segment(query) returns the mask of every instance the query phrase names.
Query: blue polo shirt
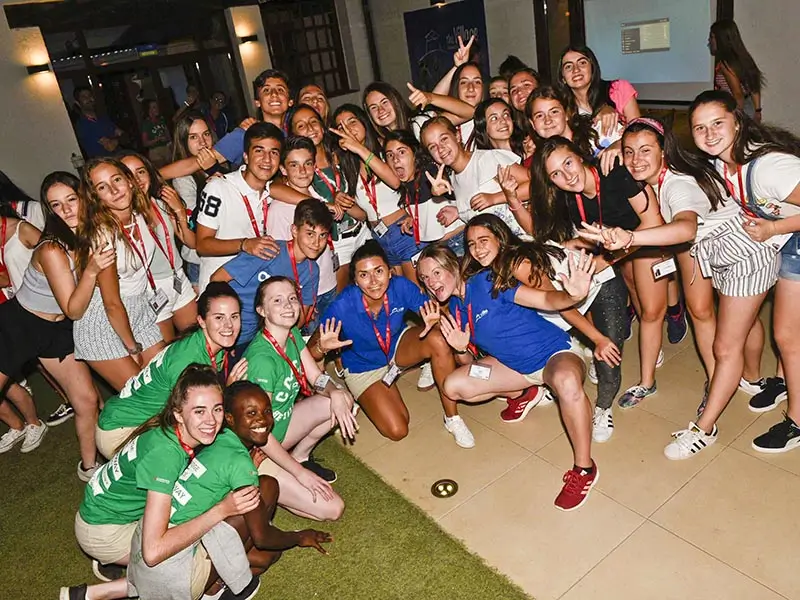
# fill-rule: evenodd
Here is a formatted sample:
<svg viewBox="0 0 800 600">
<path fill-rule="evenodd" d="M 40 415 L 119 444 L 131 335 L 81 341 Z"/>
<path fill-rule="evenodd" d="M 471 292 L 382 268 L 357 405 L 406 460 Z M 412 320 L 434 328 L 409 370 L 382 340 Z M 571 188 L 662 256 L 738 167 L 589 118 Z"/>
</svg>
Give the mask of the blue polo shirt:
<svg viewBox="0 0 800 600">
<path fill-rule="evenodd" d="M 229 163 L 237 167 L 243 163 L 244 145 L 244 141 L 245 131 L 238 127 L 220 139 L 214 147 L 216 151 L 223 155 Z"/>
<path fill-rule="evenodd" d="M 386 313 L 382 308 L 375 320 L 364 309 L 361 290 L 355 285 L 349 285 L 331 304 L 323 317 L 323 321 L 333 317 L 342 323 L 341 340 L 352 340 L 353 344 L 344 348 L 341 356 L 344 367 L 351 373 L 359 373 L 373 370 L 387 365 L 387 358 L 377 340 L 373 326 L 373 322 L 381 336 L 385 338 L 387 321 Z M 387 291 L 389 306 L 390 347 L 389 358 L 394 355 L 399 336 L 405 327 L 403 316 L 406 310 L 418 311 L 427 299 L 415 284 L 402 276 L 392 276 Z"/>
<path fill-rule="evenodd" d="M 553 354 L 569 348 L 569 335 L 544 318 L 535 310 L 516 304 L 514 298 L 519 285 L 498 294 L 497 298 L 492 298 L 492 282 L 491 273 L 483 271 L 467 280 L 464 300 L 451 296 L 449 308 L 452 315 L 456 315 L 456 309 L 460 309 L 462 328 L 466 325 L 468 318 L 468 305 L 472 306 L 473 322 L 472 341 L 482 350 L 508 367 L 522 374 L 530 374 L 542 369 Z"/>
<path fill-rule="evenodd" d="M 283 276 L 295 280 L 293 269 L 286 241 L 277 241 L 280 251 L 275 257 L 267 260 L 242 252 L 222 266 L 232 278 L 230 285 L 237 293 L 241 300 L 241 333 L 237 345 L 249 343 L 257 333 L 259 317 L 255 311 L 255 302 L 257 289 L 260 283 L 273 276 Z M 319 268 L 314 260 L 306 259 L 297 264 L 303 306 L 312 306 L 318 293 L 319 279 Z"/>
<path fill-rule="evenodd" d="M 83 114 L 77 121 L 76 126 L 79 142 L 89 158 L 104 156 L 111 154 L 98 142 L 102 138 L 113 138 L 117 128 L 113 122 L 107 117 L 103 116 L 99 116 L 95 119 L 89 119 Z"/>
</svg>

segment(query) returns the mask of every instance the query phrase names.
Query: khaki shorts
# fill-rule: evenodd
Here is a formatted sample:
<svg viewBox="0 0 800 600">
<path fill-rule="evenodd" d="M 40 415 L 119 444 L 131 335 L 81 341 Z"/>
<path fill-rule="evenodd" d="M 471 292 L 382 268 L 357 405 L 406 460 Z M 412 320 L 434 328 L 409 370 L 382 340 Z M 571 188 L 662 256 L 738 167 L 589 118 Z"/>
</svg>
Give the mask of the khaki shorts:
<svg viewBox="0 0 800 600">
<path fill-rule="evenodd" d="M 548 362 L 555 356 L 562 353 L 572 353 L 580 357 L 581 361 L 585 361 L 582 350 L 575 340 L 574 338 L 570 338 L 570 347 L 567 349 L 561 350 L 553 354 L 548 360 Z M 523 376 L 530 384 L 539 386 L 544 385 L 543 374 L 546 366 L 530 374 L 523 374 Z"/>
<path fill-rule="evenodd" d="M 109 430 L 103 430 L 96 426 L 95 433 L 95 440 L 97 448 L 106 459 L 110 460 L 116 452 L 119 446 L 135 431 L 136 427 L 126 427 Z"/>
<path fill-rule="evenodd" d="M 353 396 L 356 400 L 373 384 L 380 381 L 389 370 L 389 366 L 387 365 L 373 370 L 357 373 L 350 373 L 348 369 L 343 370 L 345 374 L 344 379 L 345 383 Z M 412 326 L 408 326 L 400 334 L 395 349 L 398 347 L 404 335 Z M 393 354 L 390 362 L 394 362 L 395 358 Z"/>
<path fill-rule="evenodd" d="M 258 475 L 268 475 L 272 477 L 277 479 L 278 475 L 283 472 L 283 469 L 269 458 L 265 457 L 261 464 L 259 465 L 258 470 Z"/>
<path fill-rule="evenodd" d="M 193 557 L 191 580 L 191 595 L 194 600 L 199 600 L 202 596 L 205 590 L 208 579 L 211 571 L 212 563 L 205 548 L 200 542 L 196 547 Z"/>
<path fill-rule="evenodd" d="M 137 522 L 122 525 L 110 524 L 93 525 L 85 522 L 80 515 L 76 512 L 75 523 L 75 536 L 80 546 L 86 554 L 97 560 L 102 564 L 118 564 L 129 555 L 132 539 L 137 526 Z"/>
</svg>

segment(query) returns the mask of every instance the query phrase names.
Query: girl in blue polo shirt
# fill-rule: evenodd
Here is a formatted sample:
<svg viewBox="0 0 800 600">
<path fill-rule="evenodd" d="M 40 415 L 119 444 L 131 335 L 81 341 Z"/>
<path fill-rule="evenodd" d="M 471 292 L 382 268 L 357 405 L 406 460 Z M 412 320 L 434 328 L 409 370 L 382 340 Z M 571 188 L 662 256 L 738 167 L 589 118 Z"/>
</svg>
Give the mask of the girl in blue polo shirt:
<svg viewBox="0 0 800 600">
<path fill-rule="evenodd" d="M 319 360 L 329 351 L 341 345 L 337 340 L 339 333 L 351 344 L 342 349 L 342 361 L 345 371 L 345 382 L 363 410 L 383 436 L 396 441 L 408 435 L 409 413 L 395 382 L 402 369 L 430 360 L 445 415 L 444 426 L 454 437 L 459 447 L 470 448 L 474 446 L 474 439 L 466 424 L 457 413 L 456 402 L 442 392 L 444 380 L 456 367 L 452 351 L 438 329 L 431 329 L 439 318 L 438 306 L 428 300 L 414 284 L 402 277 L 393 275 L 386 256 L 379 244 L 373 240 L 368 242 L 356 251 L 351 262 L 350 272 L 353 283 L 342 292 L 328 309 L 321 322 L 326 325 L 313 335 L 308 345 L 315 359 Z M 426 326 L 407 326 L 404 317 L 405 313 L 419 311 Z M 325 334 L 333 327 L 336 335 Z"/>
<path fill-rule="evenodd" d="M 533 385 L 548 385 L 558 398 L 563 420 L 574 451 L 574 467 L 564 475 L 565 485 L 555 501 L 556 508 L 567 511 L 577 509 L 585 500 L 598 475 L 597 467 L 591 457 L 591 438 L 592 408 L 583 388 L 585 366 L 579 350 L 573 351 L 567 333 L 543 318 L 536 310 L 558 311 L 570 308 L 587 296 L 595 263 L 582 252 L 579 259 L 570 260 L 569 275 L 558 275 L 565 291 L 539 289 L 542 279 L 553 275 L 549 259 L 544 251 L 532 266 L 531 285 L 523 285 L 513 277 L 514 265 L 506 263 L 505 256 L 498 257 L 491 269 L 478 272 L 466 281 L 460 276 L 457 259 L 450 249 L 439 245 L 431 245 L 422 252 L 418 266 L 420 280 L 440 303 L 449 302 L 449 314 L 442 314 L 440 325 L 442 335 L 456 352 L 460 367 L 446 378 L 443 390 L 447 397 L 470 403 L 482 402 L 497 396 L 511 396 Z M 480 351 L 487 356 L 477 360 Z"/>
</svg>

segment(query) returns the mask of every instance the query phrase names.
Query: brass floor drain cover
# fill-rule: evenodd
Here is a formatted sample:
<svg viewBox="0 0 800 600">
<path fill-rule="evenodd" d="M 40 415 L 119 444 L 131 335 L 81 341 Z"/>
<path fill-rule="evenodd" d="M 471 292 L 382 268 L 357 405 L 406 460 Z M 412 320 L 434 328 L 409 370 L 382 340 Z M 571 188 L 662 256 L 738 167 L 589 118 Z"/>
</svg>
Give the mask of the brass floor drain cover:
<svg viewBox="0 0 800 600">
<path fill-rule="evenodd" d="M 432 495 L 439 498 L 447 498 L 456 494 L 458 490 L 458 485 L 454 480 L 448 479 L 442 479 L 437 481 L 432 485 L 431 490 Z"/>
</svg>

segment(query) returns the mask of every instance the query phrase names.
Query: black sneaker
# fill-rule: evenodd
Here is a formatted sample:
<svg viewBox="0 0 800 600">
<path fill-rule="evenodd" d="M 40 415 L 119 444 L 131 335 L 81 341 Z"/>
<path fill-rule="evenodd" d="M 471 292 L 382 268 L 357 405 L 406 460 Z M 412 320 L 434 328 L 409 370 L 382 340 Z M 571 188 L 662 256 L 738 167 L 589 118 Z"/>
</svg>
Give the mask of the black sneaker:
<svg viewBox="0 0 800 600">
<path fill-rule="evenodd" d="M 332 483 L 337 480 L 337 476 L 336 472 L 323 466 L 312 457 L 309 457 L 309 459 L 299 464 L 327 482 Z"/>
<path fill-rule="evenodd" d="M 767 379 L 763 390 L 751 397 L 748 406 L 750 411 L 758 413 L 771 411 L 775 408 L 782 402 L 786 400 L 788 396 L 785 380 L 780 377 L 771 377 Z"/>
<path fill-rule="evenodd" d="M 784 412 L 784 420 L 770 428 L 769 431 L 754 439 L 751 446 L 757 451 L 765 453 L 780 453 L 787 452 L 799 446 L 800 446 L 800 427 L 790 418 Z"/>
<path fill-rule="evenodd" d="M 260 580 L 258 576 L 254 576 L 251 581 L 241 593 L 235 594 L 227 587 L 218 600 L 249 600 L 253 598 L 259 590 L 260 584 Z"/>
<path fill-rule="evenodd" d="M 86 600 L 87 588 L 87 584 L 82 584 L 77 586 L 65 587 L 60 588 L 59 600 Z"/>
<path fill-rule="evenodd" d="M 63 402 L 45 421 L 48 426 L 52 427 L 63 423 L 74 416 L 74 410 L 72 406 Z"/>
<path fill-rule="evenodd" d="M 126 577 L 126 571 L 125 567 L 113 564 L 104 565 L 93 559 L 92 562 L 92 571 L 99 580 L 107 582 L 115 581 Z"/>
<path fill-rule="evenodd" d="M 674 316 L 668 314 L 664 317 L 667 322 L 667 333 L 670 344 L 678 344 L 686 337 L 688 330 L 688 325 L 686 317 L 686 312 L 682 302 L 679 305 L 679 313 Z"/>
</svg>

